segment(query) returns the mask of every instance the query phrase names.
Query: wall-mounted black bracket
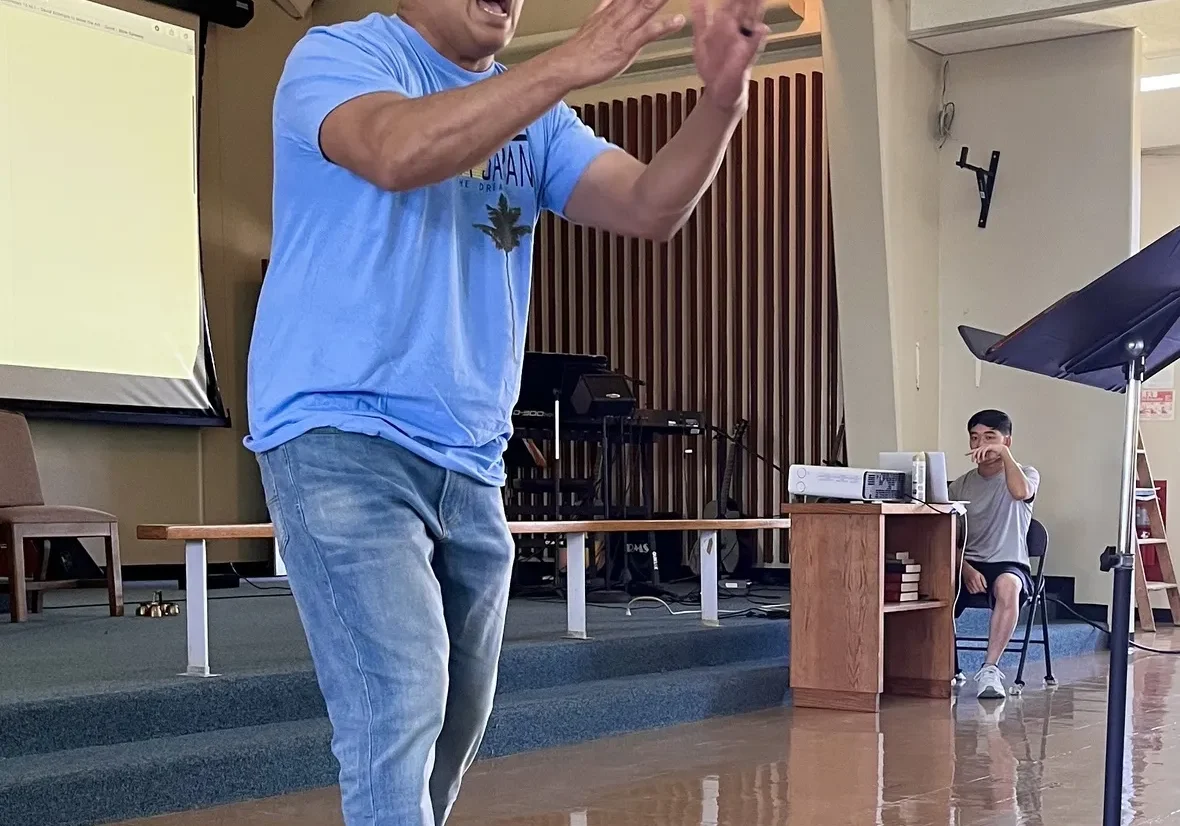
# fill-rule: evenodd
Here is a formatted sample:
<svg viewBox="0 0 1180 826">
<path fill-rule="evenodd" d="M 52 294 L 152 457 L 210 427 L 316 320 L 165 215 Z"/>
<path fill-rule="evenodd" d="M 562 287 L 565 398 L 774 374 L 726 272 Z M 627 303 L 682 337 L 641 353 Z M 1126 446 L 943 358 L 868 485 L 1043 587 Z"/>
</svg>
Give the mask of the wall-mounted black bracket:
<svg viewBox="0 0 1180 826">
<path fill-rule="evenodd" d="M 1000 151 L 992 151 L 989 167 L 986 169 L 967 163 L 968 147 L 964 146 L 956 164 L 958 167 L 974 171 L 976 175 L 981 207 L 978 225 L 981 229 L 986 227 L 1000 156 Z"/>
</svg>

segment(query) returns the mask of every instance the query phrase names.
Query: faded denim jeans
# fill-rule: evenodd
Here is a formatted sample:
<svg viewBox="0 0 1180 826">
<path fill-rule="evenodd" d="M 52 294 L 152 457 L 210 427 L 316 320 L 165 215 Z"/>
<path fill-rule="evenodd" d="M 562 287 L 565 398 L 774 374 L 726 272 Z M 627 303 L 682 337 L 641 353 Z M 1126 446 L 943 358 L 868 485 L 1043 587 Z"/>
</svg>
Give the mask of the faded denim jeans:
<svg viewBox="0 0 1180 826">
<path fill-rule="evenodd" d="M 259 456 L 267 502 L 333 728 L 332 750 L 338 760 L 345 826 L 440 826 L 446 821 L 464 774 L 476 756 L 492 708 L 513 556 L 500 490 L 436 466 L 381 438 L 318 429 Z"/>
</svg>

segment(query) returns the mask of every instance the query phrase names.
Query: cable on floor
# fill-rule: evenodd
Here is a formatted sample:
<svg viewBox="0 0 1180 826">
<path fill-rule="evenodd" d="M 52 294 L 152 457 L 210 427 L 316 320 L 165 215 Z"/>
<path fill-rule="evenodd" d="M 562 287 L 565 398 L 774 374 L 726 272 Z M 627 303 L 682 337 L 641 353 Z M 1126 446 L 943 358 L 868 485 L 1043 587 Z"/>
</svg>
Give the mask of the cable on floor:
<svg viewBox="0 0 1180 826">
<path fill-rule="evenodd" d="M 1060 607 L 1064 608 L 1076 618 L 1110 637 L 1110 630 L 1104 625 L 1086 618 L 1069 605 L 1055 597 L 1046 595 L 1046 598 Z M 1134 648 L 1150 653 L 1176 655 L 1180 655 L 1180 649 L 1167 650 L 1154 648 L 1137 643 L 1133 640 L 1129 640 L 1129 645 Z"/>
<path fill-rule="evenodd" d="M 233 563 L 229 563 L 231 572 L 252 587 L 261 591 L 282 591 L 285 593 L 291 593 L 289 586 L 284 585 L 266 586 L 260 585 L 254 582 L 249 578 L 241 574 L 236 568 Z"/>
</svg>

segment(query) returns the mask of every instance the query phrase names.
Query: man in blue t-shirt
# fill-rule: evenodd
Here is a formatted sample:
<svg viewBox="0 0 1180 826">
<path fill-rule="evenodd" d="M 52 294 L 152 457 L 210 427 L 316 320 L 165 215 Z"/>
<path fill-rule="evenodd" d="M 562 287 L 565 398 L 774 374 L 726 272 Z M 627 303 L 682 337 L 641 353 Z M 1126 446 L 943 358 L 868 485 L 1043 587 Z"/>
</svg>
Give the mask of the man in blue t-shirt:
<svg viewBox="0 0 1180 826">
<path fill-rule="evenodd" d="M 530 289 L 532 230 L 543 208 L 609 232 L 666 240 L 683 224 L 714 177 L 745 106 L 750 69 L 767 35 L 762 0 L 725 0 L 711 13 L 705 0 L 693 0 L 694 58 L 706 90 L 683 128 L 648 165 L 596 138 L 561 100 L 566 94 L 618 76 L 644 46 L 684 26 L 682 17 L 660 15 L 666 0 L 605 0 L 568 42 L 509 70 L 493 61 L 514 33 L 524 0 L 403 0 L 398 13 L 310 31 L 292 50 L 274 104 L 274 236 L 250 351 L 248 448 L 258 453 L 267 500 L 331 719 L 347 826 L 441 826 L 484 734 L 495 688 L 513 551 L 498 487 L 505 481 L 502 460 L 519 383 Z"/>
</svg>

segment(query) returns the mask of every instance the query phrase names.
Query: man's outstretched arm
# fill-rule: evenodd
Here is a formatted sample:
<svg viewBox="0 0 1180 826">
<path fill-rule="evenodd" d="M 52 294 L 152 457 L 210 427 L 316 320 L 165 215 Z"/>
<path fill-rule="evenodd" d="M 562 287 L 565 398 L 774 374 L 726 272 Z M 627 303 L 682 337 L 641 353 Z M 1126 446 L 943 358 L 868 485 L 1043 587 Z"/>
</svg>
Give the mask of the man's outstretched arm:
<svg viewBox="0 0 1180 826">
<path fill-rule="evenodd" d="M 326 158 L 386 190 L 406 191 L 442 182 L 485 161 L 572 91 L 612 78 L 627 68 L 644 46 L 684 26 L 683 17 L 656 18 L 668 0 L 617 0 L 601 4 L 569 42 L 503 73 L 467 87 L 416 98 L 386 91 L 362 95 L 341 104 L 323 119 L 317 139 Z"/>
<path fill-rule="evenodd" d="M 659 241 L 668 240 L 682 227 L 717 174 L 735 129 L 745 113 L 750 72 L 770 30 L 763 24 L 763 0 L 727 0 L 711 17 L 705 0 L 693 0 L 694 59 L 706 88 L 698 104 L 671 141 L 647 165 L 622 152 L 607 152 L 592 162 L 574 190 L 564 213 L 571 221 L 626 235 L 637 235 Z"/>
</svg>

